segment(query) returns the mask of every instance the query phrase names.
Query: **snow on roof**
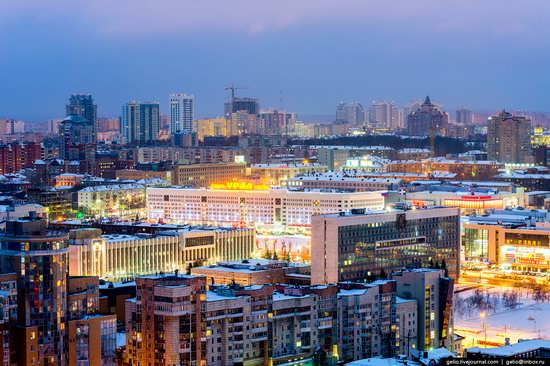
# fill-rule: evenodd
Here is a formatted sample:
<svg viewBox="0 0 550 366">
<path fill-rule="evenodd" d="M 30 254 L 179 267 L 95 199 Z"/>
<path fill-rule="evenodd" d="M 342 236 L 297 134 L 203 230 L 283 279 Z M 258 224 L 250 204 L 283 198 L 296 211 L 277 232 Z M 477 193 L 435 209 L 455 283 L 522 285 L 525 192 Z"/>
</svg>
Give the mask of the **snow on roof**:
<svg viewBox="0 0 550 366">
<path fill-rule="evenodd" d="M 402 366 L 406 364 L 403 361 L 396 358 L 384 358 L 377 357 L 373 358 L 369 358 L 355 361 L 345 364 L 348 366 Z M 412 365 L 410 366 L 418 365 L 418 363 L 411 361 L 407 361 L 407 365 Z"/>
<path fill-rule="evenodd" d="M 538 340 L 529 340 L 510 345 L 493 348 L 483 348 L 475 347 L 467 349 L 467 353 L 476 353 L 493 356 L 508 357 L 523 353 L 537 350 L 543 348 L 550 349 L 550 340 Z"/>
</svg>

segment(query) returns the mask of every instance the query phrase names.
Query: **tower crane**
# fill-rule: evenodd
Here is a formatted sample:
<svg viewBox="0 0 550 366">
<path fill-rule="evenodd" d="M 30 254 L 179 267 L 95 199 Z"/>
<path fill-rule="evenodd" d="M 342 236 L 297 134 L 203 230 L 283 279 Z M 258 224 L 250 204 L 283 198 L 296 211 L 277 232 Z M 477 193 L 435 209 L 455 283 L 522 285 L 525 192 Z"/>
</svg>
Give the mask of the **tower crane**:
<svg viewBox="0 0 550 366">
<path fill-rule="evenodd" d="M 249 87 L 243 87 L 235 86 L 233 83 L 223 89 L 228 90 L 232 91 L 231 92 L 231 99 L 232 101 L 235 97 L 235 90 L 244 89 L 252 89 Z"/>
</svg>

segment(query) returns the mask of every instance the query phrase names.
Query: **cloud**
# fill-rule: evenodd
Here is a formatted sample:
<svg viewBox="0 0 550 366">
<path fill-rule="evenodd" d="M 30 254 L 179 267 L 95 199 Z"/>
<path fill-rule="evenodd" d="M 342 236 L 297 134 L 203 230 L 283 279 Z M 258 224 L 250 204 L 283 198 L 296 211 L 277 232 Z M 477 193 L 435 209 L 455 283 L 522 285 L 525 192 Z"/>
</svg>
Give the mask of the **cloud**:
<svg viewBox="0 0 550 366">
<path fill-rule="evenodd" d="M 47 25 L 51 23 L 67 21 L 80 23 L 85 30 L 102 37 L 152 37 L 170 34 L 190 34 L 194 32 L 238 32 L 252 36 L 306 26 L 350 26 L 392 27 L 396 29 L 418 28 L 426 30 L 447 33 L 474 32 L 495 37 L 515 36 L 541 38 L 545 35 L 546 15 L 550 9 L 550 2 L 543 0 L 532 0 L 527 3 L 515 0 L 414 0 L 199 0 L 99 0 L 79 2 L 72 0 L 39 0 L 17 1 L 0 0 L 0 21 L 6 26 L 11 23 L 28 22 Z"/>
</svg>

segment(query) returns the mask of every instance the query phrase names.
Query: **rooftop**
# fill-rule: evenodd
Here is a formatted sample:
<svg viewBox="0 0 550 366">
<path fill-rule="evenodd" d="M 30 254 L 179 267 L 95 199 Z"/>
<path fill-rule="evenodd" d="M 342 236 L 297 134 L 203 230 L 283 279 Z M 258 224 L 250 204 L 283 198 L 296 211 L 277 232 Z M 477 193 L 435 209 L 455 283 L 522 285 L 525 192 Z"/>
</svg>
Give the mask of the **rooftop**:
<svg viewBox="0 0 550 366">
<path fill-rule="evenodd" d="M 493 348 L 484 348 L 476 347 L 468 348 L 467 351 L 469 353 L 478 353 L 491 356 L 502 357 L 509 357 L 518 354 L 537 350 L 542 348 L 546 349 L 550 349 L 550 340 L 527 340 L 515 344 Z"/>
</svg>

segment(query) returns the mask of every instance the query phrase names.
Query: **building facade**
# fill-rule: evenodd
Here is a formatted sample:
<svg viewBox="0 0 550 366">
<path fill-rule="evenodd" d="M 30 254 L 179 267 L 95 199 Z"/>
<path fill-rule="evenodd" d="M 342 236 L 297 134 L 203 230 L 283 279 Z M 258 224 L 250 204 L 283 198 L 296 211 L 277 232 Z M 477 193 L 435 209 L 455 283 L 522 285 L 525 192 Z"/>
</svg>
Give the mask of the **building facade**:
<svg viewBox="0 0 550 366">
<path fill-rule="evenodd" d="M 220 163 L 216 164 L 179 164 L 174 167 L 172 182 L 175 185 L 185 186 L 197 188 L 207 188 L 214 184 L 222 184 L 228 182 L 239 181 L 245 178 L 247 169 L 245 164 L 239 163 Z"/>
<path fill-rule="evenodd" d="M 194 108 L 194 96 L 183 93 L 170 94 L 169 100 L 170 110 L 170 134 L 174 134 L 177 132 L 189 133 L 193 132 Z"/>
<path fill-rule="evenodd" d="M 370 192 L 350 192 L 319 190 L 295 191 L 284 189 L 272 189 L 263 185 L 253 185 L 249 183 L 226 184 L 218 189 L 155 188 L 147 188 L 147 205 L 149 219 L 203 225 L 254 227 L 267 230 L 274 229 L 285 231 L 308 232 L 311 225 L 311 215 L 330 213 L 357 208 L 382 209 L 385 205 L 386 200 L 380 191 Z"/>
<path fill-rule="evenodd" d="M 160 122 L 159 105 L 157 102 L 142 102 L 130 101 L 124 105 L 122 109 L 121 128 L 121 133 L 125 143 L 131 143 L 142 144 L 159 140 L 159 126 Z"/>
<path fill-rule="evenodd" d="M 416 300 L 417 306 L 417 337 L 416 341 L 418 350 L 423 351 L 442 347 L 447 348 L 452 347 L 453 339 L 453 312 L 452 304 L 454 292 L 454 283 L 453 279 L 446 277 L 443 270 L 422 268 L 396 273 L 392 275 L 392 279 L 396 281 L 397 285 L 397 292 L 398 296 L 404 299 L 412 299 Z"/>
<path fill-rule="evenodd" d="M 431 101 L 429 97 L 426 97 L 426 99 L 419 109 L 416 110 L 407 116 L 407 128 L 409 136 L 430 136 L 432 130 L 437 134 L 443 135 L 448 123 L 448 115 L 437 108 Z"/>
<path fill-rule="evenodd" d="M 190 265 L 201 264 L 211 264 L 221 261 L 228 261 L 251 257 L 255 247 L 255 231 L 250 229 L 209 228 L 205 227 L 195 228 L 191 227 L 187 229 L 173 231 L 169 230 L 159 232 L 155 234 L 139 234 L 131 235 L 119 234 L 101 235 L 101 229 L 84 229 L 71 231 L 70 250 L 70 274 L 77 276 L 98 276 L 103 279 L 114 281 L 162 272 L 166 273 L 178 270 L 183 273 Z"/>
<path fill-rule="evenodd" d="M 444 262 L 451 276 L 455 278 L 459 276 L 460 242 L 460 213 L 458 208 L 428 208 L 404 211 L 396 209 L 392 212 L 379 211 L 371 212 L 363 210 L 354 210 L 350 213 L 343 212 L 334 214 L 312 216 L 312 238 L 311 247 L 312 269 L 312 284 L 336 283 L 340 281 L 349 281 L 368 282 L 369 278 L 405 268 L 426 266 L 431 262 Z"/>
<path fill-rule="evenodd" d="M 532 125 L 530 120 L 524 117 L 515 116 L 505 111 L 503 111 L 498 114 L 489 118 L 487 125 L 487 151 L 488 159 L 498 161 L 504 163 L 527 163 L 532 162 L 530 137 L 533 133 Z"/>
</svg>

